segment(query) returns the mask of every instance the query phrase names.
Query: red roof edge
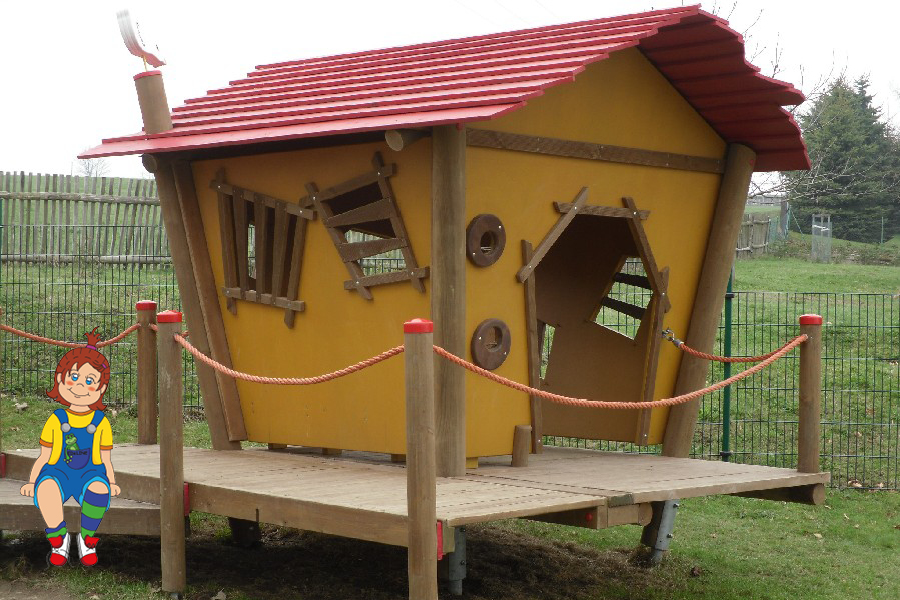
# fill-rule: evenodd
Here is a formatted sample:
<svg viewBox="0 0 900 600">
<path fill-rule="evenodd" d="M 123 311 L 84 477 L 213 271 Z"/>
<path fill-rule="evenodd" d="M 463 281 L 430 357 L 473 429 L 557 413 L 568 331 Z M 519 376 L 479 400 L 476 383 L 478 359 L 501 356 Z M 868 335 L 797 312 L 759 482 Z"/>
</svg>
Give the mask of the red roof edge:
<svg viewBox="0 0 900 600">
<path fill-rule="evenodd" d="M 809 158 L 797 123 L 781 106 L 800 104 L 805 96 L 791 84 L 766 76 L 746 60 L 742 36 L 724 20 L 693 5 L 580 22 L 334 56 L 260 65 L 253 73 L 199 99 L 190 100 L 172 113 L 174 129 L 151 135 L 140 133 L 103 140 L 102 144 L 81 154 L 82 158 L 256 144 L 311 137 L 490 120 L 522 106 L 551 87 L 572 81 L 586 66 L 635 45 L 727 143 L 743 143 L 758 152 L 757 171 L 809 169 Z"/>
</svg>

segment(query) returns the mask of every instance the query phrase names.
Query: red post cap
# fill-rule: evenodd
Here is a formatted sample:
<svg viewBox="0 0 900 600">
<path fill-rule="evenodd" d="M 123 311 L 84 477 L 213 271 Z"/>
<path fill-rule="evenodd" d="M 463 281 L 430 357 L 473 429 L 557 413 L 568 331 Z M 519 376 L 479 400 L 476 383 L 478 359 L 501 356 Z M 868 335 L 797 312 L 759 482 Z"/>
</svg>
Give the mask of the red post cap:
<svg viewBox="0 0 900 600">
<path fill-rule="evenodd" d="M 136 303 L 136 310 L 140 311 L 141 310 L 156 310 L 157 304 L 155 301 L 147 300 L 143 300 Z"/>
<path fill-rule="evenodd" d="M 135 81 L 144 77 L 153 76 L 161 76 L 162 72 L 158 70 L 151 71 L 147 71 L 139 73 L 134 76 Z"/>
<path fill-rule="evenodd" d="M 799 325 L 823 325 L 823 320 L 820 315 L 812 314 L 804 314 L 799 317 Z"/>
<path fill-rule="evenodd" d="M 404 323 L 404 333 L 433 333 L 433 322 L 426 319 L 416 318 Z"/>
<path fill-rule="evenodd" d="M 182 313 L 177 311 L 167 310 L 157 314 L 157 323 L 182 323 Z"/>
</svg>

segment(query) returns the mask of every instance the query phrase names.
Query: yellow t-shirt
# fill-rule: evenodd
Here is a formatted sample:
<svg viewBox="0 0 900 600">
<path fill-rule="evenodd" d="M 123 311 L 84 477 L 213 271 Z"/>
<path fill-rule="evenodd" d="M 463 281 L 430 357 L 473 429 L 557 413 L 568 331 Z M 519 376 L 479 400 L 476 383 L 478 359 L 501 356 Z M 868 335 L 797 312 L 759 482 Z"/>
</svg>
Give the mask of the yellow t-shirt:
<svg viewBox="0 0 900 600">
<path fill-rule="evenodd" d="M 64 438 L 59 419 L 55 414 L 51 414 L 44 426 L 40 438 L 41 445 L 52 449 L 48 464 L 55 465 L 60 458 L 64 444 Z M 105 415 L 94 434 L 92 452 L 92 464 L 101 465 L 100 450 L 111 450 L 113 445 L 111 426 Z M 90 411 L 86 413 L 74 413 L 67 409 L 69 424 L 74 428 L 85 428 L 90 424 L 94 416 L 95 411 Z"/>
</svg>

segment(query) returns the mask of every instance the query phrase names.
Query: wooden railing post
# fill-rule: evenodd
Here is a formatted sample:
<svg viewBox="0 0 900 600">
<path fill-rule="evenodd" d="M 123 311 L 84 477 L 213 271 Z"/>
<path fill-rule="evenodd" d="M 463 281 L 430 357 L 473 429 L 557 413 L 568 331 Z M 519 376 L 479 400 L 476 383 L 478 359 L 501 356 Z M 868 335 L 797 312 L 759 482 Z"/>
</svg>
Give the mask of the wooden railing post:
<svg viewBox="0 0 900 600">
<path fill-rule="evenodd" d="M 157 420 L 158 416 L 157 401 L 157 334 L 149 326 L 156 323 L 156 316 L 157 304 L 153 301 L 140 301 L 136 303 L 137 321 L 141 326 L 137 333 L 137 380 L 138 444 L 157 444 Z"/>
<path fill-rule="evenodd" d="M 186 585 L 183 453 L 183 415 L 182 348 L 174 338 L 174 334 L 181 332 L 183 314 L 173 311 L 164 311 L 157 315 L 159 332 L 158 339 L 160 408 L 159 424 L 160 430 L 160 502 L 162 589 L 166 592 L 183 595 Z"/>
<path fill-rule="evenodd" d="M 434 378 L 433 323 L 427 320 L 415 319 L 404 324 L 406 385 L 408 541 L 409 598 L 417 600 L 437 600 L 437 543 Z"/>
<path fill-rule="evenodd" d="M 807 341 L 800 345 L 799 368 L 798 465 L 798 472 L 815 473 L 820 472 L 821 378 L 822 316 L 807 313 L 799 318 L 800 332 L 808 336 Z"/>
</svg>

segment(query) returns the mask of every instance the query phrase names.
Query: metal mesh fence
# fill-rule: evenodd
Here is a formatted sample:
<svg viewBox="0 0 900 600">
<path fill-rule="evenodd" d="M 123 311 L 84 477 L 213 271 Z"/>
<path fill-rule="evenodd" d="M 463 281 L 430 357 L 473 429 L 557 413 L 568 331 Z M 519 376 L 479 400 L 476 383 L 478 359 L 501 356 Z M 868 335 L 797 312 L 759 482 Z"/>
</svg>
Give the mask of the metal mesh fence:
<svg viewBox="0 0 900 600">
<path fill-rule="evenodd" d="M 4 324 L 51 338 L 74 342 L 85 342 L 84 333 L 96 327 L 105 339 L 114 336 L 136 321 L 135 304 L 140 299 L 156 300 L 160 308 L 180 310 L 181 304 L 164 234 L 158 217 L 159 203 L 149 195 L 156 189 L 145 185 L 144 203 L 119 201 L 143 187 L 134 181 L 100 178 L 93 179 L 34 175 L 10 177 L 0 177 L 0 192 L 11 192 L 0 197 L 0 301 Z M 23 399 L 42 399 L 51 385 L 55 368 L 66 349 L 33 342 L 17 336 L 2 335 L 2 392 Z M 120 409 L 134 407 L 136 395 L 136 337 L 131 335 L 120 343 L 103 348 L 112 368 L 110 385 L 104 400 L 107 405 Z M 193 361 L 185 358 L 185 405 L 190 409 L 201 408 Z"/>
<path fill-rule="evenodd" d="M 823 468 L 832 471 L 834 486 L 900 490 L 900 297 L 888 294 L 821 294 L 737 292 L 734 303 L 732 355 L 755 356 L 776 348 L 797 333 L 797 315 L 813 312 L 823 315 L 823 411 L 822 444 Z M 141 299 L 155 299 L 161 309 L 180 309 L 180 300 L 166 244 L 139 245 L 141 260 L 129 260 L 133 251 L 121 252 L 121 244 L 64 244 L 45 232 L 67 230 L 72 240 L 85 239 L 85 231 L 104 231 L 112 240 L 143 239 L 133 223 L 111 209 L 95 214 L 93 222 L 64 221 L 62 229 L 51 218 L 65 213 L 43 195 L 34 199 L 35 206 L 0 204 L 0 300 L 5 324 L 57 339 L 82 342 L 84 333 L 98 325 L 105 338 L 116 334 L 135 322 L 134 303 Z M 730 431 L 732 461 L 794 468 L 796 463 L 797 363 L 796 354 L 732 387 Z M 42 398 L 63 350 L 6 334 L 2 338 L 2 391 L 23 398 Z M 106 400 L 112 407 L 133 408 L 136 396 L 135 337 L 105 349 L 114 371 Z M 693 456 L 719 460 L 723 447 L 723 392 L 704 397 L 693 447 Z M 660 448 L 571 438 L 547 438 L 549 444 L 654 453 Z M 185 354 L 185 404 L 190 410 L 202 408 L 192 359 Z M 402 258 L 383 256 L 365 259 L 360 263 L 368 275 L 403 269 Z M 633 326 L 613 312 L 608 320 L 599 314 L 601 324 L 624 331 Z M 635 305 L 647 301 L 642 292 L 616 288 L 616 294 Z M 724 378 L 721 364 L 710 368 L 709 382 Z M 121 260 L 115 264 L 101 259 L 113 251 Z M 723 354 L 724 322 L 715 352 Z M 26 260 L 30 252 L 41 252 L 41 262 Z M 66 261 L 54 260 L 54 252 L 67 255 Z M 46 225 L 37 215 L 51 215 Z M 32 191 L 42 189 L 38 178 Z M 152 227 L 149 216 L 141 226 Z M 31 186 L 23 177 L 21 187 Z M 639 272 L 639 264 L 627 266 Z"/>
</svg>

